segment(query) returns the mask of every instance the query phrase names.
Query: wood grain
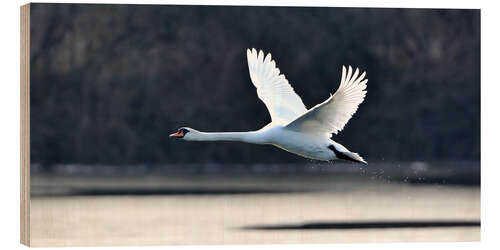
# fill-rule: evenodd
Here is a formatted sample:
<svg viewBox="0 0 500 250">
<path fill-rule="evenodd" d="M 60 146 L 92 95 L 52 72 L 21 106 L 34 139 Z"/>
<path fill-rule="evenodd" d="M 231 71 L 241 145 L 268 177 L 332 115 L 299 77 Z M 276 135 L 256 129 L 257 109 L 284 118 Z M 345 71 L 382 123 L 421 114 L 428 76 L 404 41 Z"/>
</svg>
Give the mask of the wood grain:
<svg viewBox="0 0 500 250">
<path fill-rule="evenodd" d="M 31 239 L 30 224 L 30 118 L 30 45 L 30 4 L 22 5 L 20 16 L 21 20 L 20 43 L 20 79 L 21 81 L 20 85 L 21 129 L 21 153 L 20 157 L 21 161 L 20 182 L 20 218 L 21 221 L 20 226 L 20 239 L 21 243 L 30 246 Z"/>
</svg>

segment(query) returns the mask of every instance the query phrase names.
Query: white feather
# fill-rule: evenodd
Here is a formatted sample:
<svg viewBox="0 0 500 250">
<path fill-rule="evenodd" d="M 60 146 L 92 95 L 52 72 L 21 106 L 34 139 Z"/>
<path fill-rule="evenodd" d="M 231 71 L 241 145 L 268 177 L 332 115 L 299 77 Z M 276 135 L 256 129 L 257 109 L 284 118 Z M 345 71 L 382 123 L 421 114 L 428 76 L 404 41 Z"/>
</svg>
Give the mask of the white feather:
<svg viewBox="0 0 500 250">
<path fill-rule="evenodd" d="M 365 72 L 358 77 L 359 71 L 357 68 L 353 74 L 351 66 L 349 66 L 346 76 L 346 69 L 343 65 L 342 72 L 341 82 L 338 90 L 325 101 L 317 105 L 309 110 L 304 114 L 296 119 L 285 127 L 291 130 L 312 134 L 330 135 L 332 133 L 336 134 L 342 130 L 352 116 L 357 110 L 359 105 L 363 102 L 366 94 L 366 84 L 369 80 L 365 78 Z"/>
<path fill-rule="evenodd" d="M 258 96 L 265 104 L 270 114 L 271 118 L 273 124 L 285 125 L 307 111 L 307 110 L 300 97 L 295 92 L 284 75 L 280 74 L 280 70 L 276 66 L 276 64 L 270 53 L 265 56 L 262 50 L 258 52 L 254 49 L 247 49 L 247 57 L 250 76 L 252 82 L 257 89 Z"/>
</svg>

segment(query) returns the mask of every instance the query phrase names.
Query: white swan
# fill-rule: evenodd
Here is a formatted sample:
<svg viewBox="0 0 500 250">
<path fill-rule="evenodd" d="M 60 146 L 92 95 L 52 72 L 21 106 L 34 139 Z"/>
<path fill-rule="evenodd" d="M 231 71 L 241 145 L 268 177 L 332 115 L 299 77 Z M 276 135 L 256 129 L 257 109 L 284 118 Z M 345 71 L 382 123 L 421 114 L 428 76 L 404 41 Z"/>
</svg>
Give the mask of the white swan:
<svg viewBox="0 0 500 250">
<path fill-rule="evenodd" d="M 238 141 L 257 144 L 271 144 L 292 153 L 308 158 L 326 161 L 341 159 L 357 162 L 366 163 L 364 159 L 356 153 L 351 152 L 343 146 L 330 138 L 332 133 L 336 134 L 341 131 L 363 101 L 366 94 L 366 84 L 365 73 L 360 74 L 357 68 L 353 73 L 350 65 L 347 70 L 343 65 L 341 81 L 338 90 L 325 101 L 307 110 L 301 99 L 294 91 L 285 77 L 276 66 L 275 61 L 271 59 L 270 53 L 265 56 L 262 50 L 258 52 L 254 49 L 247 49 L 247 55 L 250 77 L 257 90 L 258 97 L 264 102 L 271 116 L 271 123 L 256 131 L 244 132 L 230 132 L 214 133 L 202 132 L 186 127 L 179 128 L 177 132 L 170 135 L 170 137 L 191 141 Z"/>
</svg>

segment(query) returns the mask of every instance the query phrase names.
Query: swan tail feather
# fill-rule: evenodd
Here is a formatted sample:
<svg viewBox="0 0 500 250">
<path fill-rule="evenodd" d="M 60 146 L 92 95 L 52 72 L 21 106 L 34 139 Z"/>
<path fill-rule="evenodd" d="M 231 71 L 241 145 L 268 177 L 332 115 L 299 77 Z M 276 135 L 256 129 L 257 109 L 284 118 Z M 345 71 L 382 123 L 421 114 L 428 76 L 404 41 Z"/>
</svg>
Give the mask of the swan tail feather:
<svg viewBox="0 0 500 250">
<path fill-rule="evenodd" d="M 359 154 L 353 152 L 347 151 L 339 151 L 334 145 L 330 145 L 328 148 L 333 151 L 337 158 L 340 159 L 355 162 L 359 163 L 368 164 Z"/>
</svg>

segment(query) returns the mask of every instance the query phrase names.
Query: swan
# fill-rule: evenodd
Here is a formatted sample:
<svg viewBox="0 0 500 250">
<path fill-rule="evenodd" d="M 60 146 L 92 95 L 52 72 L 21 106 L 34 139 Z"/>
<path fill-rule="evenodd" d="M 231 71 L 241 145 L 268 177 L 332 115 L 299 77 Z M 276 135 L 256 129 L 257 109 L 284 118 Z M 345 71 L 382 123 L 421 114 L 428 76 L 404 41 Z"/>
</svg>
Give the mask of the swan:
<svg viewBox="0 0 500 250">
<path fill-rule="evenodd" d="M 336 92 L 323 102 L 307 110 L 301 99 L 295 92 L 284 75 L 280 71 L 269 52 L 265 57 L 262 49 L 258 52 L 254 49 L 247 49 L 247 60 L 251 81 L 256 88 L 258 96 L 264 103 L 268 110 L 271 118 L 271 122 L 259 130 L 246 132 L 203 132 L 187 127 L 181 127 L 169 137 L 190 141 L 237 141 L 256 144 L 269 144 L 303 157 L 322 161 L 343 160 L 367 164 L 365 160 L 358 154 L 350 151 L 339 143 L 331 139 L 331 135 L 341 131 L 363 101 L 367 92 L 366 87 L 369 80 L 365 78 L 366 72 L 360 74 L 358 67 L 353 73 L 352 66 L 342 66 L 342 72 L 340 84 Z"/>
</svg>

